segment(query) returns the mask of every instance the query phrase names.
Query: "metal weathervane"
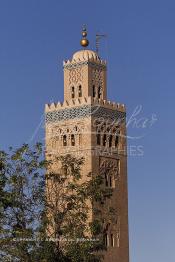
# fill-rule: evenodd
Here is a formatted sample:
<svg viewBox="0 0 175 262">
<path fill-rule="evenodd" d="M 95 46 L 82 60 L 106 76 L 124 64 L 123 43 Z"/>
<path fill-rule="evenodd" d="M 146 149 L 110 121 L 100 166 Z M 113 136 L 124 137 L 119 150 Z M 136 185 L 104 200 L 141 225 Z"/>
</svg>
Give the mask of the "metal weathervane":
<svg viewBox="0 0 175 262">
<path fill-rule="evenodd" d="M 107 35 L 105 34 L 96 34 L 96 52 L 98 55 L 100 43 L 101 38 L 107 37 Z"/>
</svg>

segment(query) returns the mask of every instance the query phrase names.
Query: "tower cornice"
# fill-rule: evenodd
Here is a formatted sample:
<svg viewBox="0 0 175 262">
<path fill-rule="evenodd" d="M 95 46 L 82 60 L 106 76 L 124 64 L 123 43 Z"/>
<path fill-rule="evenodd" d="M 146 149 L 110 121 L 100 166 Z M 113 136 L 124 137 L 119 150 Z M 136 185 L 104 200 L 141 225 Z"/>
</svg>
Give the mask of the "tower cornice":
<svg viewBox="0 0 175 262">
<path fill-rule="evenodd" d="M 68 60 L 69 61 L 63 61 L 63 68 L 66 69 L 72 69 L 83 66 L 84 65 L 88 65 L 94 68 L 99 67 L 97 68 L 101 68 L 105 70 L 107 69 L 106 63 L 107 64 L 105 60 L 100 60 L 100 62 L 84 61 L 76 62 L 72 62 Z"/>
</svg>

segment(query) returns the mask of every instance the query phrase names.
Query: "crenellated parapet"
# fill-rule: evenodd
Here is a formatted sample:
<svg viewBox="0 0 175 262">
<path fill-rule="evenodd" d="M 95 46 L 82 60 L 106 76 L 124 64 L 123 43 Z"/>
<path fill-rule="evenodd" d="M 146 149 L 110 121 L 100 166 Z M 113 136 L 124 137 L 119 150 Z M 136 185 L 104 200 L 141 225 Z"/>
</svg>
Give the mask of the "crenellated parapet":
<svg viewBox="0 0 175 262">
<path fill-rule="evenodd" d="M 55 110 L 59 110 L 67 108 L 80 106 L 85 105 L 90 105 L 95 106 L 95 105 L 99 106 L 103 106 L 103 107 L 124 112 L 126 111 L 125 105 L 120 103 L 112 102 L 108 100 L 104 100 L 96 98 L 90 97 L 81 97 L 83 98 L 72 99 L 68 101 L 54 103 L 48 104 L 45 105 L 45 112 L 49 112 Z"/>
<path fill-rule="evenodd" d="M 56 103 L 46 104 L 45 110 L 46 116 L 46 123 L 49 123 L 63 121 L 71 119 L 80 118 L 93 117 L 97 118 L 101 118 L 107 119 L 113 121 L 120 119 L 124 119 L 126 115 L 125 108 L 124 104 L 115 103 L 113 102 L 95 98 L 90 97 L 86 98 L 85 97 L 83 98 L 73 99 L 69 101 L 65 101 L 62 103 Z"/>
</svg>

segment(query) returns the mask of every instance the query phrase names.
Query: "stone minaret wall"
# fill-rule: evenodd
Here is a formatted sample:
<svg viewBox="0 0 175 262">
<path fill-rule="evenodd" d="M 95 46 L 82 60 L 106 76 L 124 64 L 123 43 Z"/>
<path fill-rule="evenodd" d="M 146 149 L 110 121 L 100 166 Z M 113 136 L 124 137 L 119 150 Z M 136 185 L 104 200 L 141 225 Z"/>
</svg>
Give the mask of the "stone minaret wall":
<svg viewBox="0 0 175 262">
<path fill-rule="evenodd" d="M 82 170 L 82 179 L 87 180 L 87 173 L 106 175 L 106 186 L 113 188 L 113 196 L 101 207 L 105 217 L 106 211 L 110 205 L 115 209 L 115 221 L 105 225 L 105 234 L 107 238 L 107 251 L 104 252 L 104 262 L 129 262 L 128 225 L 128 203 L 127 180 L 127 166 L 126 143 L 126 111 L 124 105 L 107 101 L 106 82 L 106 62 L 100 60 L 93 51 L 83 50 L 83 57 L 81 50 L 75 55 L 71 61 L 64 62 L 64 103 L 57 103 L 47 104 L 45 108 L 46 120 L 46 152 L 60 155 L 69 153 L 78 157 L 83 156 L 85 159 L 85 164 Z M 92 206 L 92 212 L 89 219 L 95 219 Z M 72 99 L 71 86 L 74 86 L 74 96 Z M 101 87 L 100 97 L 98 97 L 98 87 Z M 78 88 L 81 84 L 81 95 L 80 97 Z M 95 95 L 93 98 L 93 85 L 95 85 Z"/>
</svg>

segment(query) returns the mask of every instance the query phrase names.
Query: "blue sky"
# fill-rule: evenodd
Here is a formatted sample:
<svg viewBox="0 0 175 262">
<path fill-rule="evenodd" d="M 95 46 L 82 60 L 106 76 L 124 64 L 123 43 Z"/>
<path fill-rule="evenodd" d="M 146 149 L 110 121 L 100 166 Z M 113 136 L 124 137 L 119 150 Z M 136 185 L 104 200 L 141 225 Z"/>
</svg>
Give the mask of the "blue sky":
<svg viewBox="0 0 175 262">
<path fill-rule="evenodd" d="M 175 1 L 148 0 L 118 1 L 113 0 L 105 1 L 80 1 L 32 0 L 28 1 L 20 0 L 0 0 L 0 7 L 0 135 L 0 146 L 5 149 L 12 145 L 19 146 L 23 143 L 43 139 L 43 129 L 38 127 L 44 111 L 44 104 L 51 101 L 63 100 L 63 82 L 62 61 L 71 57 L 74 52 L 80 49 L 79 43 L 82 24 L 87 24 L 91 49 L 95 49 L 95 33 L 99 32 L 108 34 L 107 39 L 101 42 L 100 53 L 101 57 L 108 60 L 108 99 L 127 104 L 128 120 L 138 105 L 143 107 L 136 119 L 148 119 L 146 128 L 137 128 L 130 124 L 128 128 L 128 135 L 137 136 L 145 135 L 141 139 L 135 140 L 129 139 L 128 144 L 131 149 L 141 146 L 143 150 L 143 156 L 139 155 L 137 149 L 134 156 L 129 156 L 128 167 L 129 198 L 130 244 L 130 252 L 131 262 L 175 262 L 175 256 L 174 246 L 175 240 L 175 207 L 174 203 L 175 195 L 174 184 L 175 160 L 174 135 L 175 123 L 174 119 L 175 79 L 175 35 L 174 31 L 175 23 Z M 158 120 L 151 126 L 149 121 L 154 117 Z"/>
</svg>

